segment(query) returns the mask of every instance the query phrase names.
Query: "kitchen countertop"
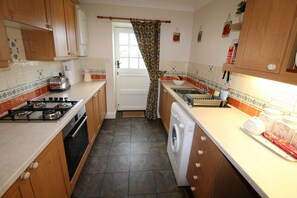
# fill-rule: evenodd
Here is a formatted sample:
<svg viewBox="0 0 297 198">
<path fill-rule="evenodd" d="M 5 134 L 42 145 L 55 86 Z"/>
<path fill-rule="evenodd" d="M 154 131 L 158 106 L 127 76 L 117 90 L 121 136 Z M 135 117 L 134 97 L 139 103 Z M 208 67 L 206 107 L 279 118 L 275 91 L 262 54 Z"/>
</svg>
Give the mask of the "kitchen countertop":
<svg viewBox="0 0 297 198">
<path fill-rule="evenodd" d="M 192 87 L 192 84 L 186 83 L 182 86 L 177 86 L 172 83 L 172 81 L 161 81 L 164 87 L 192 118 L 196 123 L 203 130 L 226 157 L 237 169 L 242 175 L 259 194 L 262 197 L 297 197 L 297 176 L 297 162 L 288 161 L 280 157 L 256 141 L 251 137 L 243 132 L 240 127 L 242 126 L 244 122 L 250 118 L 250 116 L 231 106 L 231 108 L 191 108 L 170 88 L 175 87 Z"/>
<path fill-rule="evenodd" d="M 46 122 L 8 123 L 0 123 L 0 197 L 5 193 L 8 188 L 12 185 L 33 161 L 65 126 L 68 122 L 105 83 L 105 81 L 94 81 L 90 82 L 82 82 L 74 85 L 68 90 L 64 92 L 52 92 L 40 97 L 68 97 L 69 99 L 76 100 L 83 99 L 78 103 L 58 122 Z"/>
</svg>

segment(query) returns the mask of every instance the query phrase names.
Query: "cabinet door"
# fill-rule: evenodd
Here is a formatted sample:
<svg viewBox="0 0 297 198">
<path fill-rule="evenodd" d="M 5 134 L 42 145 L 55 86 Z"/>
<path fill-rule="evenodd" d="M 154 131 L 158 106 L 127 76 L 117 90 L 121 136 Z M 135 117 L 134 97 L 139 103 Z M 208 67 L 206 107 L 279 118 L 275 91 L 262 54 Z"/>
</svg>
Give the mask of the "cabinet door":
<svg viewBox="0 0 297 198">
<path fill-rule="evenodd" d="M 10 55 L 8 41 L 7 33 L 4 26 L 2 18 L 2 13 L 0 13 L 0 41 L 1 45 L 0 50 L 0 68 L 3 67 L 8 67 L 9 64 L 8 63 L 10 59 Z"/>
<path fill-rule="evenodd" d="M 70 55 L 71 54 L 68 50 L 68 46 L 66 30 L 66 22 L 64 9 L 64 5 L 63 1 L 59 0 L 50 0 L 51 15 L 52 21 L 53 33 L 55 49 L 55 56 L 58 57 L 66 57 Z"/>
<path fill-rule="evenodd" d="M 93 101 L 91 98 L 86 104 L 86 111 L 87 119 L 88 135 L 89 142 L 92 146 L 94 139 L 95 141 L 95 133 L 94 112 Z"/>
<path fill-rule="evenodd" d="M 3 196 L 2 198 L 34 198 L 35 196 L 33 190 L 31 186 L 30 180 L 29 178 L 24 180 L 19 179 L 13 184 Z"/>
<path fill-rule="evenodd" d="M 168 134 L 169 130 L 170 121 L 171 113 L 171 106 L 174 101 L 175 101 L 171 95 L 167 92 L 165 95 L 164 106 L 165 106 L 164 111 L 164 117 L 163 121 L 164 121 L 163 123 L 165 128 Z"/>
<path fill-rule="evenodd" d="M 99 105 L 99 92 L 98 92 L 93 96 L 92 101 L 93 99 L 94 120 L 94 125 L 95 133 L 97 134 L 99 131 L 100 126 L 99 125 L 100 118 Z"/>
<path fill-rule="evenodd" d="M 76 7 L 75 3 L 71 0 L 64 0 L 65 10 L 66 21 L 68 44 L 68 52 L 69 50 L 71 54 L 69 55 L 74 56 L 78 56 L 78 52 L 77 35 L 77 30 L 76 11 Z"/>
<path fill-rule="evenodd" d="M 48 8 L 47 6 L 48 0 L 1 0 L 1 6 L 4 18 L 7 19 L 14 21 L 23 23 L 41 28 L 45 29 L 49 29 L 50 27 L 50 18 L 48 14 Z"/>
<path fill-rule="evenodd" d="M 65 153 L 63 143 L 62 135 L 60 132 L 57 136 L 45 149 L 36 159 L 35 162 L 38 162 L 39 166 L 35 169 L 32 169 L 30 179 L 34 193 L 37 198 L 47 198 L 56 197 L 65 198 L 70 197 L 70 183 L 67 169 Z"/>
<path fill-rule="evenodd" d="M 100 127 L 101 127 L 105 118 L 107 110 L 106 103 L 106 90 L 105 85 L 100 89 L 99 96 L 99 104 L 100 120 L 99 118 L 100 124 L 99 122 Z"/>
<path fill-rule="evenodd" d="M 235 63 L 235 67 L 245 68 L 250 70 L 274 73 L 279 73 L 282 67 L 288 67 L 282 64 L 286 55 L 286 48 L 288 44 L 288 41 L 294 20 L 294 15 L 296 11 L 296 7 L 297 3 L 296 0 L 276 0 L 264 1 L 248 0 L 242 28 L 240 35 L 237 55 Z M 272 64 L 270 68 L 267 66 Z M 274 69 L 272 65 L 276 65 Z"/>
</svg>

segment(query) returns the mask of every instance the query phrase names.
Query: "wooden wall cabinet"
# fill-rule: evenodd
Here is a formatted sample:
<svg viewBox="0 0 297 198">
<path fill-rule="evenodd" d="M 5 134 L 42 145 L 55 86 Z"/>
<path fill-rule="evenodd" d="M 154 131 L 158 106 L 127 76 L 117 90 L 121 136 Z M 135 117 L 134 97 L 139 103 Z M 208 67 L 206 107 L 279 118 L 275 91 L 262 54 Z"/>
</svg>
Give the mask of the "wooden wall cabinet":
<svg viewBox="0 0 297 198">
<path fill-rule="evenodd" d="M 296 20 L 297 14 L 297 4 L 296 0 L 278 0 L 264 1 L 248 0 L 247 5 L 239 39 L 238 47 L 235 64 L 225 64 L 223 69 L 235 72 L 284 82 L 295 84 L 297 84 L 297 75 L 292 76 L 289 80 L 287 77 L 288 68 L 289 69 L 293 68 L 295 56 L 297 49 L 297 39 L 296 35 L 297 31 L 297 24 Z"/>
<path fill-rule="evenodd" d="M 0 44 L 1 42 L 0 49 L 0 68 L 3 67 L 8 67 L 10 58 L 9 46 L 8 41 L 7 32 L 6 32 L 2 18 L 2 11 L 0 14 Z"/>
<path fill-rule="evenodd" d="M 63 0 L 65 1 L 57 0 L 51 0 L 50 3 L 51 13 L 53 32 L 53 36 L 55 47 L 55 60 L 63 60 L 72 59 L 78 56 L 77 36 L 76 25 L 76 18 L 75 3 L 70 0 Z"/>
<path fill-rule="evenodd" d="M 173 98 L 163 86 L 164 85 L 161 85 L 160 92 L 159 110 L 159 113 L 163 124 L 165 129 L 166 129 L 167 133 L 169 132 L 170 119 L 171 111 L 171 106 L 174 101 L 175 103 L 175 100 Z"/>
<path fill-rule="evenodd" d="M 198 125 L 196 125 L 193 139 L 191 152 L 188 166 L 187 179 L 193 193 L 194 197 L 209 197 L 218 198 L 241 197 L 260 197 L 254 190 L 230 163 L 220 151 L 202 130 Z"/>
<path fill-rule="evenodd" d="M 42 152 L 27 169 L 24 173 L 28 174 L 25 178 L 21 178 L 16 181 L 4 195 L 3 198 L 20 197 L 30 197 L 43 198 L 58 197 L 65 198 L 70 197 L 70 184 L 67 167 L 62 135 L 60 132 L 55 138 Z"/>
<path fill-rule="evenodd" d="M 3 13 L 3 17 L 10 20 L 30 25 L 44 29 L 51 29 L 51 21 L 49 5 L 49 0 L 1 0 L 0 2 L 1 12 Z"/>
</svg>

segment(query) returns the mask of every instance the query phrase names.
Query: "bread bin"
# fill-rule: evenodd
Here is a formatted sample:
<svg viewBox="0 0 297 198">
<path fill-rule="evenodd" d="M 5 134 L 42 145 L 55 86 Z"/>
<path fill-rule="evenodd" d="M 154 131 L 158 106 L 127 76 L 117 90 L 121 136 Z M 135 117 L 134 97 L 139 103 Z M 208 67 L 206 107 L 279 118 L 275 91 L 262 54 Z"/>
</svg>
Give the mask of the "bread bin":
<svg viewBox="0 0 297 198">
<path fill-rule="evenodd" d="M 71 86 L 67 77 L 63 76 L 62 73 L 59 73 L 59 76 L 55 76 L 50 78 L 49 81 L 49 89 L 50 91 L 54 91 L 61 92 L 69 89 Z"/>
</svg>

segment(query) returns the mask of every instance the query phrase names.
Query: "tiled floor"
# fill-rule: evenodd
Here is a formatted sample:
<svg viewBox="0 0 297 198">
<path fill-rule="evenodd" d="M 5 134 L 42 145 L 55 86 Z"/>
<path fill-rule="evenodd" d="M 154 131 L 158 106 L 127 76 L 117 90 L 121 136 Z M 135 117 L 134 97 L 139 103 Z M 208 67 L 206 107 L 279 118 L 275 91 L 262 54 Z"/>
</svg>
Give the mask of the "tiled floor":
<svg viewBox="0 0 297 198">
<path fill-rule="evenodd" d="M 121 118 L 121 113 L 118 112 L 117 119 L 111 120 L 105 120 L 103 125 L 90 153 L 74 190 L 72 197 L 75 198 L 98 197 L 118 197 L 139 198 L 143 197 L 148 198 L 184 198 L 193 197 L 188 187 L 177 187 L 173 171 L 166 150 L 167 134 L 164 129 L 160 120 L 154 121 L 149 121 L 144 118 Z"/>
</svg>

